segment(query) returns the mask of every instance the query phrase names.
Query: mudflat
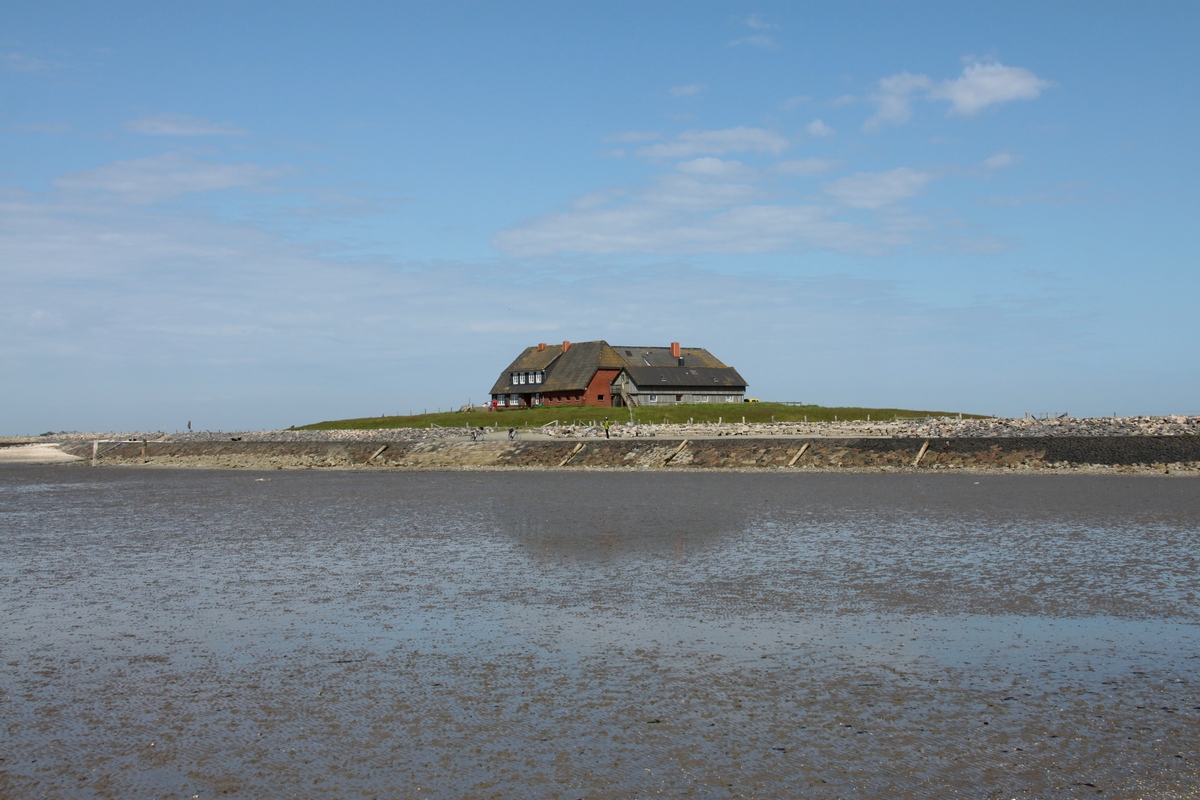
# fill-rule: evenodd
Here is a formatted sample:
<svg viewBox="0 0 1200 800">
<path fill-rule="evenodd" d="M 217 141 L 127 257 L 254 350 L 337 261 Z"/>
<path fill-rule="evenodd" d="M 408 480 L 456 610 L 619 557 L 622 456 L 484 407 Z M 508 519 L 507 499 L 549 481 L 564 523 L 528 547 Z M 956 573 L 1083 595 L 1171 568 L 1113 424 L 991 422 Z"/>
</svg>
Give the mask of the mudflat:
<svg viewBox="0 0 1200 800">
<path fill-rule="evenodd" d="M 0 762 L 0 795 L 15 797 L 327 796 L 342 797 L 1192 797 L 1200 783 L 1200 494 L 1191 480 L 1075 475 L 537 472 L 443 473 L 220 470 L 121 470 L 12 466 L 0 469 L 0 707 L 6 743 Z"/>
</svg>

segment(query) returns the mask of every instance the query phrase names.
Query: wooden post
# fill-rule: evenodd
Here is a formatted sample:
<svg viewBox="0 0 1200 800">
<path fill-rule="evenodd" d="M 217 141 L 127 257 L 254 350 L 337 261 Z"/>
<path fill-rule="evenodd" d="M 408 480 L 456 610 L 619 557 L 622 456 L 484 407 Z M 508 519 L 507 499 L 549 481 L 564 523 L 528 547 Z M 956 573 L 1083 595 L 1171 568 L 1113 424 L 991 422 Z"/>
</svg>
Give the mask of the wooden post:
<svg viewBox="0 0 1200 800">
<path fill-rule="evenodd" d="M 98 458 L 98 451 L 100 442 L 101 441 L 97 440 L 93 442 L 93 453 L 91 465 L 92 467 L 96 467 Z"/>
<path fill-rule="evenodd" d="M 141 442 L 141 452 L 143 463 L 148 463 L 147 442 L 144 438 Z"/>
<path fill-rule="evenodd" d="M 913 467 L 917 467 L 929 448 L 930 444 L 930 440 L 926 440 L 920 450 L 913 463 Z"/>
<path fill-rule="evenodd" d="M 797 453 L 796 453 L 788 464 L 788 467 L 793 467 L 809 448 L 811 443 L 806 441 L 802 446 Z"/>
<path fill-rule="evenodd" d="M 372 462 L 377 457 L 388 448 L 388 444 L 384 444 L 375 451 L 367 460 L 368 464 Z"/>
<path fill-rule="evenodd" d="M 671 454 L 667 456 L 663 463 L 664 466 L 668 464 L 675 457 L 681 452 L 688 443 L 688 440 L 684 439 L 681 443 Z"/>
<path fill-rule="evenodd" d="M 563 467 L 577 454 L 582 451 L 585 445 L 581 442 L 572 450 L 570 452 L 558 465 L 558 467 Z"/>
</svg>

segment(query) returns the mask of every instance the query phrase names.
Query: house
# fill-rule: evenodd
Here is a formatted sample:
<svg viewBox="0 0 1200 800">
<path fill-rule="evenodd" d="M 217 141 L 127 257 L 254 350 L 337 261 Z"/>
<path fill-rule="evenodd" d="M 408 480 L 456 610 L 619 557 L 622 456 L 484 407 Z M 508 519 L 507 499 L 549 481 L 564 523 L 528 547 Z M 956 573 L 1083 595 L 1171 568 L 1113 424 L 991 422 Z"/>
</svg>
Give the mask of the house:
<svg viewBox="0 0 1200 800">
<path fill-rule="evenodd" d="M 490 392 L 493 407 L 574 406 L 656 406 L 686 403 L 735 403 L 744 400 L 747 384 L 734 368 L 727 366 L 703 348 L 681 348 L 677 341 L 666 347 L 614 347 L 603 341 L 576 343 L 564 341 L 560 347 L 542 343 L 525 349 L 498 378 Z"/>
</svg>

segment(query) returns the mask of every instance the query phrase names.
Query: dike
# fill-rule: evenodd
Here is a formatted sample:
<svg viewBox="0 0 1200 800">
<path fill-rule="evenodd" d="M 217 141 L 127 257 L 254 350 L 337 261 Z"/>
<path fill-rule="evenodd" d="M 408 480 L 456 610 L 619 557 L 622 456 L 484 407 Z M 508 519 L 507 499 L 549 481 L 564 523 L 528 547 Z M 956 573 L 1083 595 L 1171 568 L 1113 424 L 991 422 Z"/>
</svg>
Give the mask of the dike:
<svg viewBox="0 0 1200 800">
<path fill-rule="evenodd" d="M 618 470 L 861 471 L 1054 471 L 1088 469 L 1096 471 L 1200 473 L 1200 436 L 1179 436 L 903 438 L 819 438 L 774 436 L 695 439 L 640 438 L 604 439 L 550 439 L 506 441 L 374 441 L 294 442 L 242 441 L 207 442 L 139 441 L 102 444 L 97 451 L 96 465 L 205 468 L 410 470 L 421 471 L 510 469 Z M 63 443 L 62 450 L 80 458 L 79 465 L 92 463 L 92 442 Z"/>
</svg>

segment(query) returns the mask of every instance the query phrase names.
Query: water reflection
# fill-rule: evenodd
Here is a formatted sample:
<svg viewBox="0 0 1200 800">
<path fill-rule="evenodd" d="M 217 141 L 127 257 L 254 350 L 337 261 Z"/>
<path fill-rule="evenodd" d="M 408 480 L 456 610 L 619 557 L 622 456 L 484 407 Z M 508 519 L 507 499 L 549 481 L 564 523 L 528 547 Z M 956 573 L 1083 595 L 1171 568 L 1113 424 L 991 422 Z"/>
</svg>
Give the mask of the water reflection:
<svg viewBox="0 0 1200 800">
<path fill-rule="evenodd" d="M 1200 651 L 1200 496 L 1191 480 L 948 476 L 489 473 L 407 474 L 201 472 L 33 467 L 0 471 L 0 688 L 7 726 L 5 790 L 16 796 L 247 795 L 413 796 L 419 784 L 438 796 L 793 796 L 1072 795 L 1064 786 L 1102 787 L 1109 796 L 1167 796 L 1174 787 L 1198 785 Z"/>
</svg>

